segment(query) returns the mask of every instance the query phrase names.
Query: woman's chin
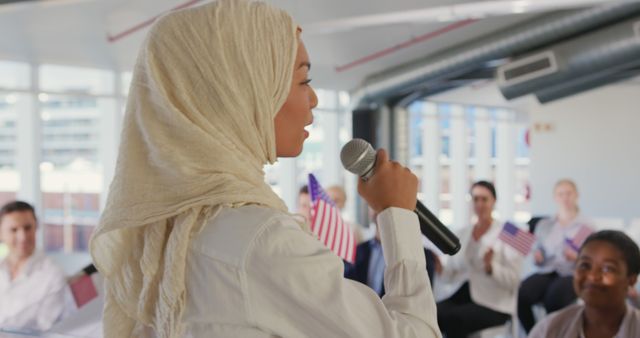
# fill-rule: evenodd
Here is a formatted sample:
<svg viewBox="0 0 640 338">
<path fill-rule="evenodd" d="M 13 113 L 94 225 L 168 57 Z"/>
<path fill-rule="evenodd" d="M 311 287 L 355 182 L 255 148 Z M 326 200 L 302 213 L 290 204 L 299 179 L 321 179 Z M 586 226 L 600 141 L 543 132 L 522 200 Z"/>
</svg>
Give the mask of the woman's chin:
<svg viewBox="0 0 640 338">
<path fill-rule="evenodd" d="M 299 156 L 302 153 L 303 147 L 301 143 L 298 147 L 291 147 L 290 149 L 286 149 L 277 152 L 277 157 L 282 158 L 291 158 Z"/>
</svg>

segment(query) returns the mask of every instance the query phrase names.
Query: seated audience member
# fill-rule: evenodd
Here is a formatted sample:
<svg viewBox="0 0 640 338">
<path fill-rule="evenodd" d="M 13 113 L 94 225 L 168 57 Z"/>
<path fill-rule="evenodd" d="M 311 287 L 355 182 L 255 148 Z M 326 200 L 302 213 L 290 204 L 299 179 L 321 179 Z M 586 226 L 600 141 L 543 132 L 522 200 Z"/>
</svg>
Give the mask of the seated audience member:
<svg viewBox="0 0 640 338">
<path fill-rule="evenodd" d="M 349 279 L 357 281 L 367 285 L 373 289 L 380 297 L 384 296 L 385 292 L 383 280 L 384 280 L 384 271 L 386 267 L 383 256 L 379 230 L 376 225 L 376 230 L 375 237 L 358 245 L 356 249 L 356 261 L 352 264 L 345 262 L 345 269 L 344 276 Z M 433 285 L 433 281 L 435 265 L 435 257 L 432 251 L 424 249 L 426 264 L 426 268 L 431 285 Z M 374 225 L 377 224 L 375 220 L 377 216 L 370 209 L 370 218 L 374 220 Z"/>
<path fill-rule="evenodd" d="M 300 189 L 298 193 L 297 213 L 303 216 L 309 225 L 311 221 L 311 217 L 312 205 L 309 190 L 307 185 L 303 185 Z"/>
<path fill-rule="evenodd" d="M 547 313 L 556 311 L 574 302 L 576 298 L 572 285 L 572 277 L 577 256 L 577 248 L 573 248 L 566 244 L 566 240 L 573 238 L 589 223 L 579 215 L 577 186 L 572 180 L 564 179 L 557 182 L 554 189 L 554 198 L 558 208 L 555 218 L 545 219 L 538 222 L 534 233 L 538 242 L 534 245 L 533 256 L 537 271 L 522 282 L 518 295 L 518 317 L 526 332 L 529 332 L 535 323 L 532 307 L 541 302 Z"/>
<path fill-rule="evenodd" d="M 459 235 L 462 246 L 461 251 L 447 260 L 437 271 L 442 281 L 467 280 L 450 298 L 437 303 L 438 324 L 443 334 L 448 338 L 463 338 L 474 332 L 506 323 L 510 318 L 515 306 L 517 289 L 520 281 L 520 268 L 526 256 L 499 238 L 504 224 L 491 216 L 496 202 L 496 193 L 493 184 L 485 181 L 480 181 L 473 184 L 471 190 L 474 212 L 477 217 L 476 225 L 464 228 Z"/>
<path fill-rule="evenodd" d="M 345 191 L 342 187 L 337 185 L 334 185 L 327 188 L 326 192 L 330 198 L 334 201 L 336 205 L 342 214 L 343 219 L 351 228 L 354 233 L 357 245 L 366 241 L 364 228 L 356 223 L 350 221 L 352 220 L 345 219 L 344 220 L 345 216 L 343 212 L 346 204 L 347 196 Z"/>
<path fill-rule="evenodd" d="M 626 303 L 627 293 L 630 287 L 635 286 L 640 269 L 640 251 L 637 245 L 626 235 L 620 231 L 606 230 L 591 234 L 581 247 L 578 258 L 573 280 L 573 286 L 577 294 L 584 304 L 575 304 L 548 316 L 537 324 L 532 331 L 528 338 L 563 338 L 567 337 L 604 338 L 623 338 L 640 337 L 640 310 L 634 308 Z"/>
<path fill-rule="evenodd" d="M 0 240 L 9 247 L 9 252 L 6 258 L 0 262 L 0 328 L 20 329 L 42 331 L 49 329 L 61 316 L 65 309 L 65 296 L 67 285 L 63 272 L 53 261 L 42 253 L 35 250 L 35 237 L 37 225 L 37 221 L 33 207 L 26 202 L 16 201 L 7 204 L 0 209 Z"/>
</svg>

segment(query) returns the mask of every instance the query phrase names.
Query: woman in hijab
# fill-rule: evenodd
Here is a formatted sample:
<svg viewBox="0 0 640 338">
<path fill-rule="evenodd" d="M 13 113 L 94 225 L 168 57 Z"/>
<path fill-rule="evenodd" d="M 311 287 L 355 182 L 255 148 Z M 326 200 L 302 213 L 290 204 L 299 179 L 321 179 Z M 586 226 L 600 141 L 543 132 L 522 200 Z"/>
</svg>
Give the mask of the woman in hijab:
<svg viewBox="0 0 640 338">
<path fill-rule="evenodd" d="M 389 160 L 384 150 L 378 152 L 375 175 L 366 182 L 359 182 L 359 193 L 379 214 L 386 265 L 385 280 L 386 297 L 381 300 L 366 285 L 343 279 L 343 261 L 315 239 L 303 221 L 289 214 L 282 200 L 265 184 L 263 166 L 281 157 L 297 156 L 308 133 L 303 129 L 313 121 L 311 110 L 318 100 L 308 82 L 309 58 L 300 37 L 301 31 L 288 14 L 259 1 L 223 0 L 194 8 L 174 12 L 159 19 L 151 29 L 143 45 L 134 71 L 116 170 L 101 222 L 91 242 L 91 252 L 97 268 L 105 277 L 104 337 L 413 337 L 441 337 L 436 322 L 435 305 L 427 277 L 417 216 L 411 211 L 416 205 L 417 178 L 405 168 Z"/>
</svg>

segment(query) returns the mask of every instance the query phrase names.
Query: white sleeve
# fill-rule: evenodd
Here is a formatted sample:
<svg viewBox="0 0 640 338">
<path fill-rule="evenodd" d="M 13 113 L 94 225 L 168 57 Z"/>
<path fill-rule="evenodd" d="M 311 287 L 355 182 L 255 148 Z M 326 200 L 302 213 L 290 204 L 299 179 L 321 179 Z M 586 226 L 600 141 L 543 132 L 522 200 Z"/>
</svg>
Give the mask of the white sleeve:
<svg viewBox="0 0 640 338">
<path fill-rule="evenodd" d="M 524 263 L 525 257 L 519 253 L 514 249 L 503 244 L 499 251 L 494 252 L 494 257 L 492 261 L 492 277 L 501 286 L 508 289 L 516 289 L 520 283 L 521 268 Z"/>
<path fill-rule="evenodd" d="M 275 335 L 286 337 L 437 337 L 441 337 L 437 324 L 435 303 L 428 278 L 417 216 L 409 210 L 389 208 L 378 215 L 384 257 L 387 265 L 384 278 L 386 293 L 382 300 L 366 285 L 343 278 L 343 261 L 311 235 L 300 230 L 299 226 L 281 218 L 282 223 L 265 228 L 265 232 L 256 238 L 253 249 L 245 264 L 248 318 L 259 328 Z"/>
</svg>

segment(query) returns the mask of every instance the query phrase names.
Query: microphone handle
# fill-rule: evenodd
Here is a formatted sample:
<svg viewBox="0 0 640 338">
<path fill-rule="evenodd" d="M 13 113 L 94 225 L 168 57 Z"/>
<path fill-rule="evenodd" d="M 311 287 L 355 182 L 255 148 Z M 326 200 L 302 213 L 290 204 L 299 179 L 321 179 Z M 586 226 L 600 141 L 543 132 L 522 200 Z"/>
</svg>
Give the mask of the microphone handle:
<svg viewBox="0 0 640 338">
<path fill-rule="evenodd" d="M 434 215 L 418 200 L 415 211 L 418 216 L 421 230 L 421 232 L 444 253 L 449 255 L 453 255 L 459 251 L 461 247 L 460 242 L 456 235 L 451 232 L 445 225 L 440 222 L 438 218 Z"/>
</svg>

